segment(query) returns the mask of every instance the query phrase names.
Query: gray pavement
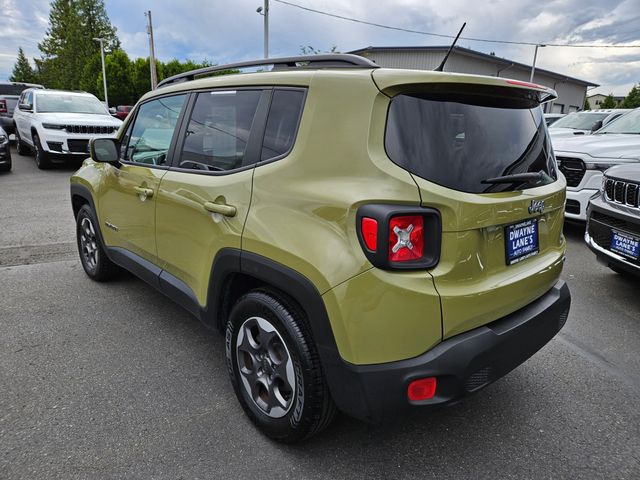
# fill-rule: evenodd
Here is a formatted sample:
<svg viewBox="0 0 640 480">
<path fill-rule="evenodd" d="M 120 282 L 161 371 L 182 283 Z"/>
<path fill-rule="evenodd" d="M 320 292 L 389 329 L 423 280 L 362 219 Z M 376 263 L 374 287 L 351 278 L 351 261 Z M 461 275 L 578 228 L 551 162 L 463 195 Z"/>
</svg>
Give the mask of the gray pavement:
<svg viewBox="0 0 640 480">
<path fill-rule="evenodd" d="M 31 157 L 19 157 L 14 153 L 14 171 L 0 176 L 0 479 L 95 479 L 321 478 L 558 479 L 640 479 L 640 307 L 639 282 L 619 276 L 599 265 L 581 241 L 581 227 L 566 227 L 569 245 L 564 275 L 574 295 L 571 313 L 564 331 L 534 357 L 506 377 L 456 406 L 430 413 L 420 413 L 390 425 L 371 426 L 342 416 L 322 435 L 298 446 L 281 446 L 257 434 L 237 403 L 225 371 L 222 339 L 144 283 L 127 274 L 113 283 L 97 284 L 87 280 L 77 258 L 67 181 L 74 168 L 38 172 Z"/>
</svg>

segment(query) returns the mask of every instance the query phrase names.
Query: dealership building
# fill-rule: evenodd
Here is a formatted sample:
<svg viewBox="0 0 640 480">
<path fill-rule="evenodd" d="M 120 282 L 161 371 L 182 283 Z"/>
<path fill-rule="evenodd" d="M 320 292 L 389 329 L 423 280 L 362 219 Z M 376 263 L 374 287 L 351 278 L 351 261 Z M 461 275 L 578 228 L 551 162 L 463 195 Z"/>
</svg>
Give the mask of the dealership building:
<svg viewBox="0 0 640 480">
<path fill-rule="evenodd" d="M 445 71 L 510 78 L 525 81 L 529 81 L 532 66 L 492 55 L 457 46 L 453 48 L 445 67 Z M 368 47 L 350 52 L 354 54 L 366 57 L 382 67 L 424 70 L 433 70 L 440 64 L 449 48 L 448 46 L 410 46 L 408 47 Z M 553 88 L 559 94 L 557 99 L 544 105 L 545 112 L 556 113 L 569 113 L 575 111 L 582 110 L 586 96 L 588 87 L 597 87 L 597 84 L 548 70 L 536 68 L 533 82 Z"/>
</svg>

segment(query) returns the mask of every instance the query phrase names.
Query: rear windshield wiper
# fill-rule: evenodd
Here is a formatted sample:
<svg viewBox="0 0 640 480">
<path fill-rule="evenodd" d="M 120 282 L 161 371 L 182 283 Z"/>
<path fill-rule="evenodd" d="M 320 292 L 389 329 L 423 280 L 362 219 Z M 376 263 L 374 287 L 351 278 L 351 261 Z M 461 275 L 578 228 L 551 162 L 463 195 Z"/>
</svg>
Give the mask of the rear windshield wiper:
<svg viewBox="0 0 640 480">
<path fill-rule="evenodd" d="M 519 183 L 529 183 L 539 181 L 545 181 L 551 178 L 543 171 L 537 172 L 530 172 L 513 174 L 490 178 L 481 181 L 482 184 L 496 184 Z"/>
</svg>

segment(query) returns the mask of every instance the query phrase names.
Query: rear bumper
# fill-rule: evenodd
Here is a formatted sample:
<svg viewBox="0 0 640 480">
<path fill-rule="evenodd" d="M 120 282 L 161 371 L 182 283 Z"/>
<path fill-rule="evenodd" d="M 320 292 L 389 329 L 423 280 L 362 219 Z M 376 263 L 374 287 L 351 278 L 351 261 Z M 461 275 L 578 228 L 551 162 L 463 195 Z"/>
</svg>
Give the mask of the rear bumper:
<svg viewBox="0 0 640 480">
<path fill-rule="evenodd" d="M 570 309 L 570 293 L 567 285 L 559 280 L 546 294 L 520 310 L 489 324 L 447 339 L 426 353 L 412 359 L 382 364 L 361 366 L 347 364 L 327 366 L 327 374 L 334 399 L 340 409 L 351 416 L 372 421 L 376 421 L 414 409 L 452 404 L 464 397 L 477 391 L 508 373 L 529 358 L 553 338 L 564 325 Z M 423 377 L 437 377 L 436 395 L 432 399 L 416 402 L 409 401 L 407 395 L 408 384 Z"/>
</svg>

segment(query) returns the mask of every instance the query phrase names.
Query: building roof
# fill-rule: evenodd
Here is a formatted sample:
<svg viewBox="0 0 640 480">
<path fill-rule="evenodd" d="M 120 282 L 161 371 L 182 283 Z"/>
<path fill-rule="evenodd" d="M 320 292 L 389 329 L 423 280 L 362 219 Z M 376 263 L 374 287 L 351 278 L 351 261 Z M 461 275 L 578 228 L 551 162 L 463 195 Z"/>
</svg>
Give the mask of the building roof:
<svg viewBox="0 0 640 480">
<path fill-rule="evenodd" d="M 515 66 L 529 70 L 533 67 L 529 65 L 493 55 L 462 47 L 454 46 L 452 52 L 481 59 L 505 66 Z M 377 47 L 369 46 L 364 48 L 355 50 L 347 53 L 360 55 L 364 53 L 372 53 L 378 51 L 414 51 L 435 52 L 439 51 L 446 52 L 450 46 L 395 46 Z M 563 80 L 568 80 L 575 83 L 589 87 L 596 87 L 600 85 L 588 81 L 565 75 L 560 73 L 547 70 L 536 67 L 536 73 L 541 73 Z"/>
</svg>

